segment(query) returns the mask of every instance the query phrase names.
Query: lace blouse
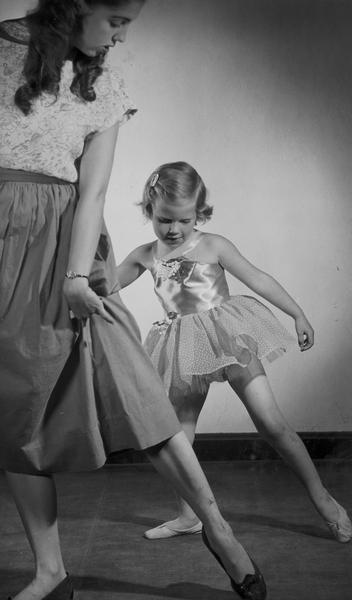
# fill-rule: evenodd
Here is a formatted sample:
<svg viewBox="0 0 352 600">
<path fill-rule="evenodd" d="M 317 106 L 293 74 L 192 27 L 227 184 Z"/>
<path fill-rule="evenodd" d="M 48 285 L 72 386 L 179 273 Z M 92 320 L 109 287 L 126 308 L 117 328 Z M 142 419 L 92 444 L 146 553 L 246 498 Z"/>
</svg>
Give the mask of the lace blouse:
<svg viewBox="0 0 352 600">
<path fill-rule="evenodd" d="M 44 93 L 32 102 L 32 109 L 29 115 L 24 115 L 14 102 L 15 91 L 24 82 L 22 71 L 28 46 L 29 33 L 24 20 L 0 22 L 0 167 L 38 172 L 64 179 L 73 182 L 77 180 L 75 161 L 82 154 L 85 140 L 90 134 L 103 131 L 116 123 L 124 123 L 136 110 L 125 91 L 124 82 L 114 68 L 106 61 L 102 75 L 95 82 L 96 101 L 87 102 L 77 97 L 69 90 L 74 74 L 71 60 L 63 64 L 59 91 L 57 99 L 52 94 Z"/>
</svg>

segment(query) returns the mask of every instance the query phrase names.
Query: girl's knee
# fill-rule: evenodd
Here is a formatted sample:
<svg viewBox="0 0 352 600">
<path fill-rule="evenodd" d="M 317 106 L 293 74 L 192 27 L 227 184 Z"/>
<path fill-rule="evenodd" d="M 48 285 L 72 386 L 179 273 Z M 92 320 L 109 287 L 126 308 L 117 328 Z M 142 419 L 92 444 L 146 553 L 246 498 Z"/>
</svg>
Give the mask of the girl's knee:
<svg viewBox="0 0 352 600">
<path fill-rule="evenodd" d="M 280 420 L 274 420 L 266 422 L 260 426 L 260 431 L 263 436 L 268 441 L 273 444 L 278 443 L 284 440 L 289 440 L 291 443 L 296 441 L 297 435 L 286 423 Z"/>
</svg>

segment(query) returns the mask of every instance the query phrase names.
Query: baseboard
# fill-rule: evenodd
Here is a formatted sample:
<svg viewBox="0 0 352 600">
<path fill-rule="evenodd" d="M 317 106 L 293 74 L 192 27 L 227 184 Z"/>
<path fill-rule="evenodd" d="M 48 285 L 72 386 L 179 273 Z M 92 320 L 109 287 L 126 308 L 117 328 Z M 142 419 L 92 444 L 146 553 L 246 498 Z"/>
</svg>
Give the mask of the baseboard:
<svg viewBox="0 0 352 600">
<path fill-rule="evenodd" d="M 263 440 L 255 433 L 238 434 L 234 433 L 228 434 L 197 434 L 194 446 L 195 451 L 200 461 L 204 461 L 261 460 L 280 460 L 278 454 Z M 352 431 L 350 432 L 303 432 L 299 434 L 306 446 L 313 460 L 343 459 L 348 460 L 352 459 Z M 143 452 L 132 450 L 126 450 L 119 452 L 115 452 L 109 457 L 108 464 L 138 463 L 149 462 Z"/>
</svg>

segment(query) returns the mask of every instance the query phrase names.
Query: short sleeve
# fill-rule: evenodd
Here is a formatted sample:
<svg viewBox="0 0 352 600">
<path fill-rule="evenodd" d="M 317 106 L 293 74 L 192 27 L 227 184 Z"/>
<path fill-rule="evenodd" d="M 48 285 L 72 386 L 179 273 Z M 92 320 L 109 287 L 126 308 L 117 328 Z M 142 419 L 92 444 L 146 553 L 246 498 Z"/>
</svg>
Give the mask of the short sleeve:
<svg viewBox="0 0 352 600">
<path fill-rule="evenodd" d="M 95 132 L 100 132 L 105 130 L 117 123 L 122 124 L 128 120 L 133 115 L 137 112 L 137 109 L 130 99 L 125 87 L 124 79 L 121 76 L 112 66 L 108 65 L 104 69 L 103 73 L 97 81 L 97 85 L 95 86 L 97 97 L 96 101 L 91 104 L 94 106 L 95 118 L 95 124 L 94 128 Z"/>
</svg>

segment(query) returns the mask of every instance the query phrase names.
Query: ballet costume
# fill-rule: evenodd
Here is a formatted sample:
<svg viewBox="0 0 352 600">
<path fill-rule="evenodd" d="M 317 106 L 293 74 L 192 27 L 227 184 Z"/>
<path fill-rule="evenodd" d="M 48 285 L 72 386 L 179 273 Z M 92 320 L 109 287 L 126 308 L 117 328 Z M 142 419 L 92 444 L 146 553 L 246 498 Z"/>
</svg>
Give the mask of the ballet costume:
<svg viewBox="0 0 352 600">
<path fill-rule="evenodd" d="M 225 381 L 227 377 L 226 368 L 235 364 L 250 369 L 251 358 L 255 356 L 261 361 L 270 363 L 285 353 L 289 347 L 296 343 L 295 339 L 283 326 L 268 308 L 252 296 L 230 294 L 223 267 L 218 263 L 206 263 L 189 257 L 204 235 L 196 230 L 194 237 L 181 253 L 175 256 L 175 250 L 160 258 L 153 256 L 153 263 L 150 269 L 154 280 L 154 290 L 165 312 L 165 319 L 154 323 L 145 340 L 145 348 L 161 378 L 176 410 L 188 393 L 206 393 L 210 383 L 216 381 Z M 256 374 L 264 373 L 263 369 Z"/>
<path fill-rule="evenodd" d="M 196 230 L 193 239 L 179 252 L 175 249 L 161 258 L 156 257 L 154 248 L 153 262 L 150 270 L 154 280 L 154 290 L 165 312 L 165 319 L 155 322 L 147 335 L 144 346 L 161 378 L 176 412 L 193 393 L 206 394 L 211 382 L 227 380 L 227 367 L 234 364 L 243 367 L 249 380 L 264 372 L 261 362 L 272 362 L 297 343 L 295 339 L 283 326 L 268 308 L 255 298 L 245 295 L 230 295 L 223 267 L 218 263 L 208 263 L 192 259 L 190 255 L 202 238 L 202 233 Z M 336 540 L 344 544 L 352 539 L 352 524 L 344 508 L 334 500 L 338 513 L 336 522 L 325 522 Z M 168 538 L 180 535 L 201 533 L 201 523 L 186 529 L 176 529 L 168 522 L 145 532 L 145 537 L 152 539 Z M 255 355 L 260 362 L 251 360 Z"/>
</svg>

